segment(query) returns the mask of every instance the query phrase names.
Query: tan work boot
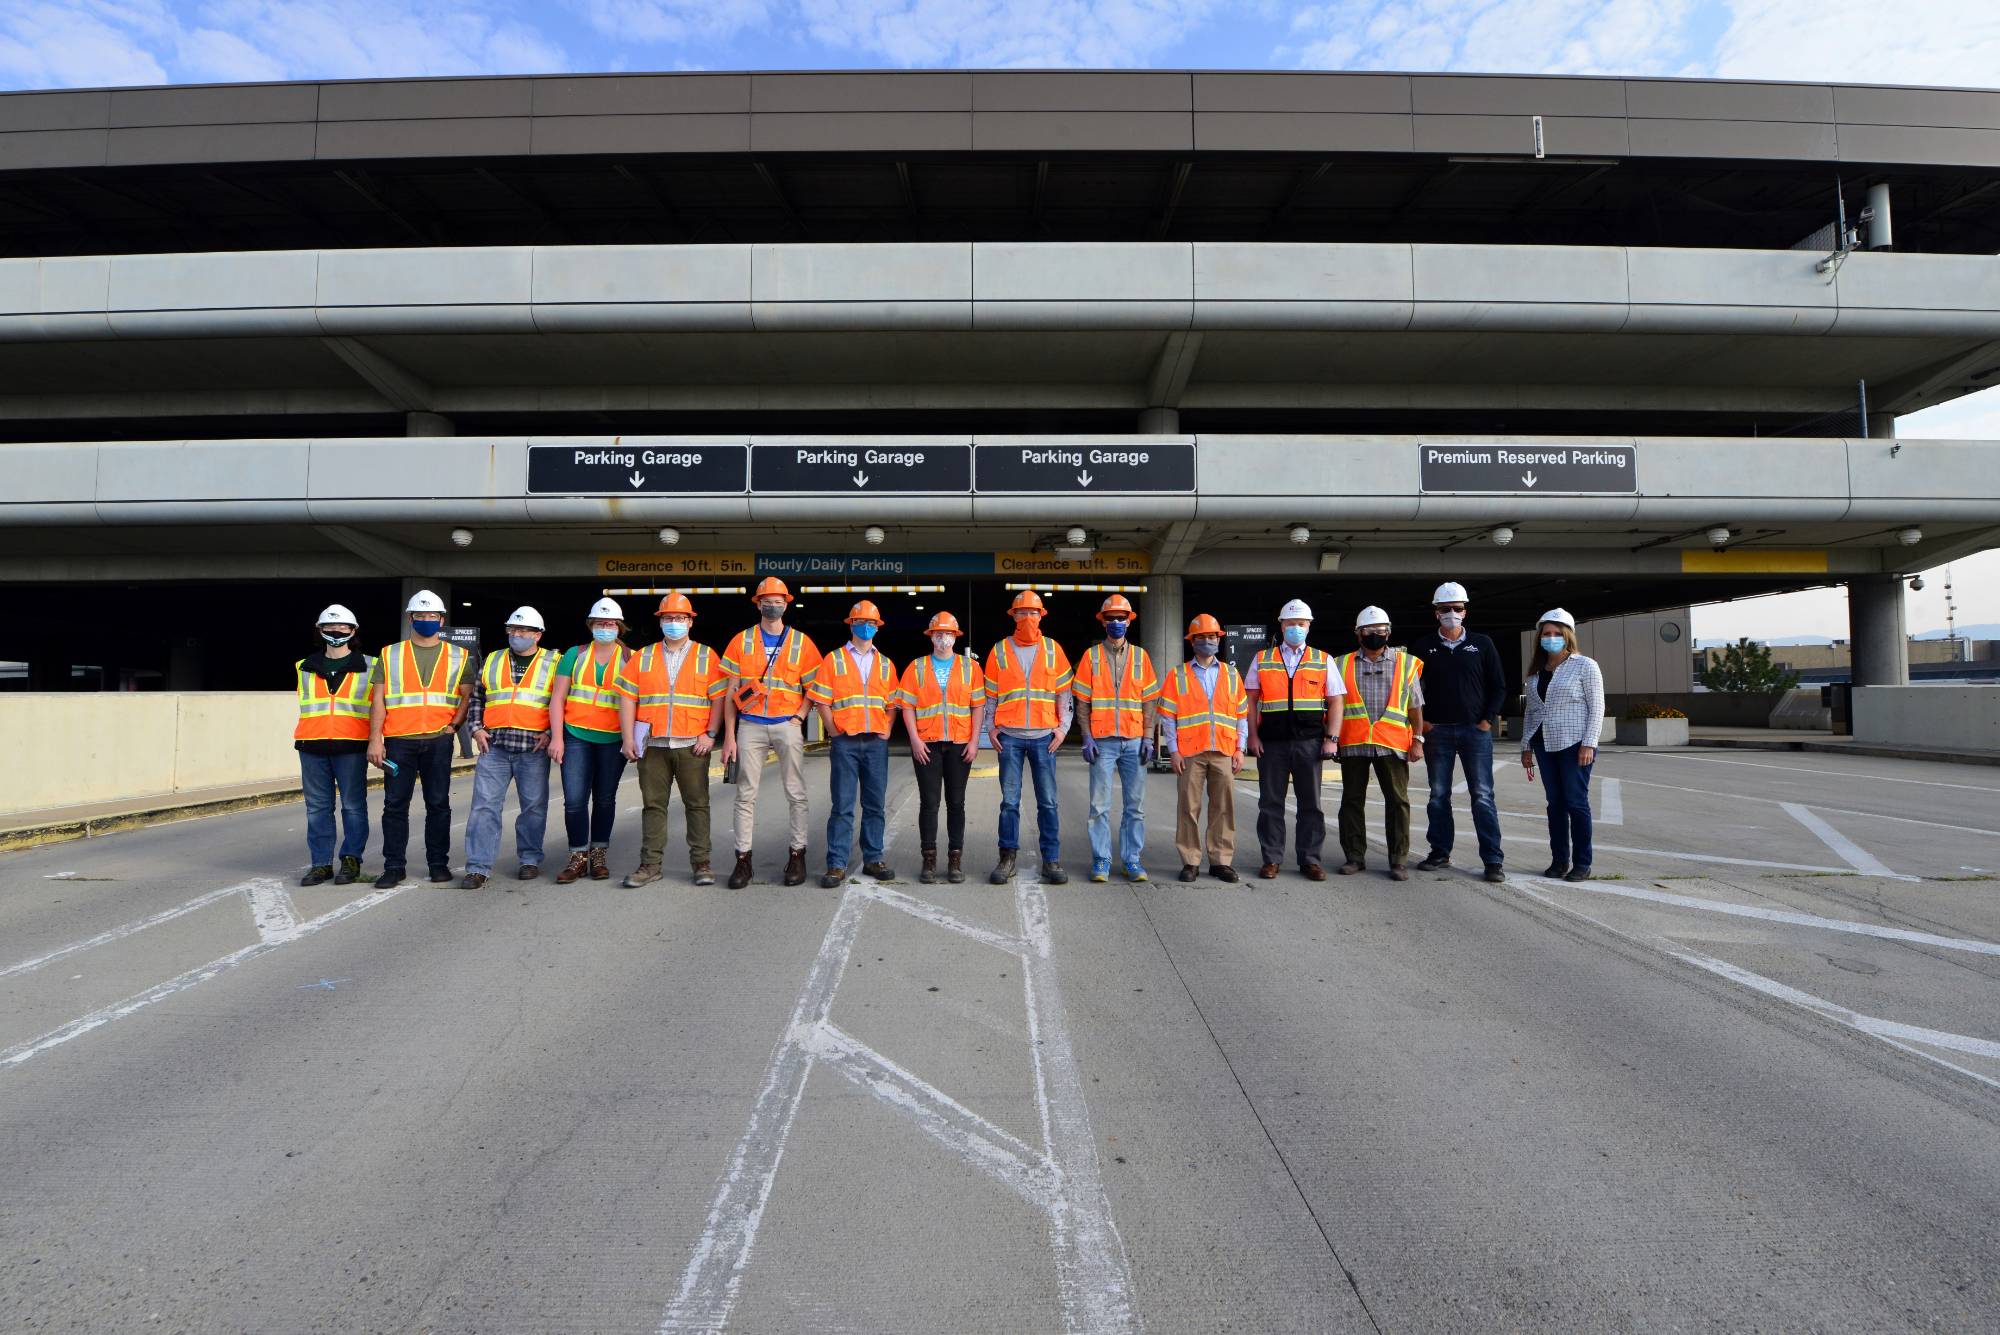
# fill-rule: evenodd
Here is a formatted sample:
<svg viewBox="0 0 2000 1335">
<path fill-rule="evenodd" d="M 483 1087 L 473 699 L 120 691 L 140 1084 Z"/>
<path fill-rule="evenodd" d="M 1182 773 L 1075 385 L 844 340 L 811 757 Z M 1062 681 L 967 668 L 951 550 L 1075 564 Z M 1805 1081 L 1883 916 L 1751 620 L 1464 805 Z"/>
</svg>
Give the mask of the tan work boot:
<svg viewBox="0 0 2000 1335">
<path fill-rule="evenodd" d="M 554 879 L 556 884 L 563 885 L 571 884 L 587 873 L 589 869 L 588 855 L 581 851 L 571 852 L 564 867 L 559 871 Z"/>
<path fill-rule="evenodd" d="M 591 878 L 595 880 L 609 880 L 611 874 L 608 865 L 608 850 L 602 847 L 592 847 L 588 853 L 588 865 Z"/>
<path fill-rule="evenodd" d="M 661 880 L 661 866 L 656 863 L 641 863 L 622 882 L 623 888 L 639 888 Z"/>
</svg>

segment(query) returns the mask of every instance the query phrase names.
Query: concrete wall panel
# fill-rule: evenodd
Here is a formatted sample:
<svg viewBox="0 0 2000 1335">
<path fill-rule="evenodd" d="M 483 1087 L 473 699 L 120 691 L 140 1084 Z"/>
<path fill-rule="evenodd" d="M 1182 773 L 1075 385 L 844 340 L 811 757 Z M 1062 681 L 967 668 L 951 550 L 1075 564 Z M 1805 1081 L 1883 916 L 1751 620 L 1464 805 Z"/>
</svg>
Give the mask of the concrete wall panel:
<svg viewBox="0 0 2000 1335">
<path fill-rule="evenodd" d="M 1773 121 L 1829 122 L 1834 119 L 1834 96 L 1831 87 L 1817 84 L 1742 83 L 1693 80 L 1634 80 L 1625 81 L 1626 113 L 1634 118 L 1745 121 Z"/>
<path fill-rule="evenodd" d="M 1855 689 L 1852 704 L 1853 733 L 1856 742 L 1907 747 L 1914 751 L 2000 750 L 2000 691 L 1987 686 L 1926 685 L 1922 686 L 1872 686 Z"/>
<path fill-rule="evenodd" d="M 973 146 L 972 115 L 968 112 L 851 112 L 773 113 L 757 112 L 750 117 L 750 146 L 752 152 L 830 152 L 851 151 L 912 152 L 969 151 Z"/>
<path fill-rule="evenodd" d="M 1818 334 L 1833 328 L 1837 290 L 1814 268 L 1819 256 L 1804 252 L 1635 248 L 1627 251 L 1631 314 L 1622 329 L 1628 333 L 1701 329 L 1780 334 Z"/>
<path fill-rule="evenodd" d="M 399 120 L 426 118 L 523 117 L 532 113 L 535 80 L 522 78 L 458 79 L 440 80 L 413 79 L 330 82 L 319 85 L 319 116 L 326 121 Z"/>
<path fill-rule="evenodd" d="M 751 247 L 691 245 L 615 247 L 550 247 L 534 250 L 533 317 L 536 328 L 544 333 L 647 329 L 751 330 Z"/>
<path fill-rule="evenodd" d="M 758 245 L 752 261 L 753 317 L 758 329 L 853 328 L 972 328 L 973 250 L 972 243 L 935 243 L 887 247 L 867 245 Z"/>
<path fill-rule="evenodd" d="M 312 157 L 316 142 L 316 126 L 309 122 L 121 128 L 109 131 L 106 160 L 111 166 L 175 163 L 234 162 L 291 160 Z"/>
<path fill-rule="evenodd" d="M 911 71 L 888 74 L 879 72 L 775 73 L 750 76 L 750 110 L 756 113 L 892 112 L 972 111 L 974 75 L 965 71 Z"/>
<path fill-rule="evenodd" d="M 1110 77 L 1096 71 L 987 71 L 972 74 L 972 106 L 975 111 L 1139 112 L 1190 112 L 1193 108 L 1191 75 L 1181 71 L 1133 71 Z"/>
<path fill-rule="evenodd" d="M 1412 118 L 1408 114 L 1241 111 L 1199 112 L 1194 117 L 1194 147 L 1203 151 L 1315 152 L 1410 152 L 1415 148 Z"/>
<path fill-rule="evenodd" d="M 504 498 L 516 516 L 526 517 L 520 499 L 527 491 L 526 438 L 516 437 L 437 437 L 323 440 L 312 441 L 307 495 L 314 503 L 355 499 L 410 500 L 421 506 L 434 504 L 429 498 Z M 429 512 L 418 510 L 417 517 L 429 517 Z"/>
<path fill-rule="evenodd" d="M 1996 509 L 1992 499 L 2000 496 L 2000 449 L 1990 442 L 1907 440 L 1857 440 L 1848 442 L 1848 484 L 1853 498 L 1845 513 L 1846 519 L 1900 526 L 1931 519 L 1940 522 L 1959 520 L 1975 522 L 1990 520 Z"/>
<path fill-rule="evenodd" d="M 318 280 L 321 325 L 327 333 L 400 332 L 445 328 L 474 329 L 484 332 L 533 332 L 531 306 L 535 250 L 528 247 L 465 248 L 322 252 Z"/>
<path fill-rule="evenodd" d="M 646 115 L 593 115 L 534 118 L 531 127 L 530 152 L 537 155 L 624 153 L 739 153 L 751 151 L 750 116 L 741 114 L 650 114 Z"/>
<path fill-rule="evenodd" d="M 1062 152 L 1091 150 L 1175 152 L 1193 150 L 1192 118 L 1185 112 L 1108 112 L 1087 116 L 1065 111 L 977 111 L 972 118 L 973 150 L 988 152 Z"/>
<path fill-rule="evenodd" d="M 1332 327 L 1393 330 L 1407 328 L 1413 317 L 1413 272 L 1410 246 L 1404 244 L 1194 243 L 1195 328 L 1257 328 Z"/>
<path fill-rule="evenodd" d="M 93 90 L 10 93 L 0 96 L 0 132 L 68 130 L 102 128 L 108 126 L 111 91 Z"/>
<path fill-rule="evenodd" d="M 1839 270 L 1836 281 L 1840 310 L 1835 328 L 1840 334 L 1912 335 L 1924 333 L 1987 338 L 2000 337 L 2000 258 L 1985 256 L 1862 253 L 1850 255 Z"/>
<path fill-rule="evenodd" d="M 1414 111 L 1448 115 L 1535 114 L 1618 118 L 1627 114 L 1625 82 L 1619 80 L 1576 78 L 1422 75 L 1410 77 Z"/>
<path fill-rule="evenodd" d="M 1072 328 L 1133 327 L 1186 328 L 1192 319 L 1193 291 L 1191 246 L 1183 243 L 1038 243 L 992 242 L 973 246 L 974 323 L 981 328 L 1041 327 L 1056 319 Z"/>
<path fill-rule="evenodd" d="M 532 112 L 539 118 L 694 113 L 748 113 L 751 108 L 751 75 L 736 73 L 684 75 L 620 75 L 538 78 L 533 81 Z"/>
<path fill-rule="evenodd" d="M 315 153 L 319 159 L 487 156 L 521 156 L 531 152 L 530 122 L 527 117 L 512 118 L 357 121 L 323 121 L 319 124 Z"/>
<path fill-rule="evenodd" d="M 1841 161 L 1904 163 L 1956 166 L 2000 167 L 2000 129 L 1885 126 L 1843 124 L 1839 131 L 1839 156 Z"/>
<path fill-rule="evenodd" d="M 1484 327 L 1512 328 L 1619 329 L 1627 318 L 1629 295 L 1624 249 L 1605 247 L 1569 247 L 1561 248 L 1413 245 L 1415 329 Z"/>
<path fill-rule="evenodd" d="M 0 475 L 5 475 L 5 487 L 0 489 L 0 518 L 12 506 L 63 504 L 86 508 L 96 499 L 97 451 L 93 445 L 67 442 L 43 444 L 0 444 Z"/>
<path fill-rule="evenodd" d="M 1392 74 L 1250 73 L 1196 72 L 1192 80 L 1193 109 L 1198 113 L 1226 112 L 1303 113 L 1400 113 L 1406 116 L 1412 109 L 1409 76 Z"/>
<path fill-rule="evenodd" d="M 1635 118 L 1629 122 L 1631 153 L 1641 156 L 1745 159 L 1814 160 L 1832 161 L 1836 156 L 1836 137 L 1832 124 L 1795 122 L 1643 119 Z"/>
<path fill-rule="evenodd" d="M 108 124 L 113 127 L 152 127 L 210 125 L 241 125 L 276 122 L 310 122 L 318 117 L 320 85 L 312 83 L 269 83 L 119 89 L 111 91 Z"/>
<path fill-rule="evenodd" d="M 67 129 L 0 133 L 0 170 L 15 170 L 99 166 L 105 163 L 108 151 L 108 131 L 103 129 Z"/>
<path fill-rule="evenodd" d="M 1836 119 L 1844 125 L 1881 126 L 1946 126 L 2000 130 L 2000 92 L 1840 85 L 1832 89 Z"/>
<path fill-rule="evenodd" d="M 189 310 L 223 308 L 311 308 L 316 302 L 320 254 L 314 251 L 264 251 L 235 254 L 194 253 L 120 256 L 111 259 L 108 277 L 108 308 L 117 311 Z"/>
</svg>

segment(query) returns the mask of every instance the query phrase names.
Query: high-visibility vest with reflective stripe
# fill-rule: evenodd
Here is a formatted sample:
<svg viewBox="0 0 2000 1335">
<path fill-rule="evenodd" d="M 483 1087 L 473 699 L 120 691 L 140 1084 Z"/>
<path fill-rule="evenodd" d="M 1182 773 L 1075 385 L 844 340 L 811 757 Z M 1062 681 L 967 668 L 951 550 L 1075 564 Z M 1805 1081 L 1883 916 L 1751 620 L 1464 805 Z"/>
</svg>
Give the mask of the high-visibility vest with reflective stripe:
<svg viewBox="0 0 2000 1335">
<path fill-rule="evenodd" d="M 723 695 L 727 679 L 718 655 L 705 646 L 687 641 L 676 675 L 669 676 L 664 642 L 648 645 L 633 661 L 629 675 L 637 699 L 635 719 L 648 723 L 654 738 L 691 738 L 710 732 L 715 704 Z"/>
<path fill-rule="evenodd" d="M 1260 652 L 1253 663 L 1258 686 L 1260 723 L 1269 722 L 1275 731 L 1292 736 L 1307 736 L 1323 731 L 1329 659 L 1325 653 L 1310 646 L 1305 646 L 1297 671 L 1287 673 L 1281 649 L 1274 647 Z"/>
<path fill-rule="evenodd" d="M 1241 677 L 1234 665 L 1221 659 L 1213 700 L 1185 662 L 1170 673 L 1161 691 L 1160 716 L 1175 720 L 1176 749 L 1181 756 L 1189 756 L 1216 750 L 1228 756 L 1237 753 L 1237 725 L 1247 712 L 1247 698 Z"/>
<path fill-rule="evenodd" d="M 1371 722 L 1357 682 L 1357 653 L 1344 654 L 1338 661 L 1345 692 L 1339 738 L 1340 746 L 1370 744 L 1407 752 L 1412 744 L 1412 732 L 1408 717 L 1410 686 L 1421 674 L 1422 664 L 1412 655 L 1393 649 L 1387 652 L 1393 660 L 1391 682 L 1383 714 Z"/>
<path fill-rule="evenodd" d="M 812 675 L 808 688 L 809 698 L 830 706 L 835 731 L 841 735 L 888 732 L 891 709 L 899 697 L 899 681 L 892 663 L 885 653 L 876 650 L 868 672 L 864 674 L 845 645 L 826 655 Z"/>
<path fill-rule="evenodd" d="M 364 669 L 344 675 L 338 690 L 329 691 L 324 676 L 305 670 L 303 658 L 295 663 L 299 714 L 294 733 L 296 740 L 343 740 L 366 741 L 369 735 L 370 701 L 370 678 L 376 659 L 361 654 Z"/>
<path fill-rule="evenodd" d="M 752 626 L 735 638 L 723 659 L 724 671 L 738 683 L 732 688 L 739 713 L 781 718 L 798 714 L 806 697 L 806 680 L 821 662 L 821 655 L 810 639 L 797 629 L 786 627 L 784 640 L 772 657 L 763 645 L 760 627 Z"/>
<path fill-rule="evenodd" d="M 1024 671 L 1021 663 L 1022 649 L 1011 636 L 997 641 L 989 652 L 985 668 L 988 697 L 995 701 L 994 727 L 1041 731 L 1055 728 L 1059 720 L 1058 697 L 1072 686 L 1073 674 L 1069 660 L 1060 646 L 1050 639 L 1041 639 L 1032 646 L 1035 656 L 1032 671 Z"/>
<path fill-rule="evenodd" d="M 975 714 L 988 696 L 984 673 L 969 654 L 955 654 L 941 689 L 929 656 L 912 661 L 903 672 L 896 703 L 914 712 L 917 737 L 927 742 L 947 740 L 962 744 L 973 740 Z"/>
<path fill-rule="evenodd" d="M 450 728 L 459 708 L 458 683 L 464 671 L 468 651 L 448 641 L 442 642 L 430 680 L 424 681 L 418 673 L 413 642 L 408 639 L 382 649 L 384 719 L 383 736 L 428 736 Z"/>
<path fill-rule="evenodd" d="M 617 733 L 622 729 L 617 706 L 620 698 L 634 694 L 627 672 L 632 656 L 621 645 L 613 644 L 613 661 L 604 667 L 601 682 L 598 676 L 599 665 L 593 657 L 594 643 L 576 647 L 563 715 L 565 725 L 581 729 Z"/>
<path fill-rule="evenodd" d="M 549 650 L 537 649 L 519 680 L 515 681 L 510 651 L 502 649 L 489 654 L 482 667 L 482 682 L 485 698 L 482 726 L 489 731 L 504 728 L 535 732 L 548 731 L 550 726 L 550 702 L 559 655 Z"/>
<path fill-rule="evenodd" d="M 1160 685 L 1148 653 L 1136 644 L 1126 647 L 1123 677 L 1113 673 L 1107 648 L 1101 643 L 1087 651 L 1074 676 L 1073 690 L 1076 701 L 1090 705 L 1090 726 L 1092 737 L 1140 738 L 1144 729 L 1144 704 L 1159 697 Z"/>
</svg>

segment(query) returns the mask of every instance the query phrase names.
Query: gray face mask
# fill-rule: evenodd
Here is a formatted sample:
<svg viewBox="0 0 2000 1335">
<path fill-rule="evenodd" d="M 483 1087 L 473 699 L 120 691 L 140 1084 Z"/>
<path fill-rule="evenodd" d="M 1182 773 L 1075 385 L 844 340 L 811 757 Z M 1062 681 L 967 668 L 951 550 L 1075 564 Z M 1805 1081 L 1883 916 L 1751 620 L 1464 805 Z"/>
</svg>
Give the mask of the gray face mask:
<svg viewBox="0 0 2000 1335">
<path fill-rule="evenodd" d="M 784 614 L 786 604 L 780 601 L 773 600 L 758 604 L 760 613 L 765 619 L 780 619 Z"/>
<path fill-rule="evenodd" d="M 515 633 L 508 636 L 510 648 L 516 654 L 528 654 L 536 647 L 537 637 L 532 635 Z"/>
<path fill-rule="evenodd" d="M 1219 648 L 1219 641 L 1212 639 L 1196 639 L 1192 642 L 1198 655 L 1205 656 L 1213 656 Z"/>
</svg>

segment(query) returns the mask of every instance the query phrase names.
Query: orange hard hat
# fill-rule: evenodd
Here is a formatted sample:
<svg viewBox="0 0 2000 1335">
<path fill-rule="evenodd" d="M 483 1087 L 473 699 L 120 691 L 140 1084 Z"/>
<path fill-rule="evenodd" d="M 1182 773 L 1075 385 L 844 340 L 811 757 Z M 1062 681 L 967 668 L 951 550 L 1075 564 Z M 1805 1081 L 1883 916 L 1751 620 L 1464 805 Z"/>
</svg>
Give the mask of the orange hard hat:
<svg viewBox="0 0 2000 1335">
<path fill-rule="evenodd" d="M 753 597 L 753 601 L 769 596 L 780 596 L 789 604 L 793 599 L 787 586 L 783 580 L 774 576 L 764 578 L 758 585 Z"/>
<path fill-rule="evenodd" d="M 1096 617 L 1102 623 L 1111 612 L 1123 612 L 1128 619 L 1136 620 L 1136 614 L 1127 598 L 1123 595 L 1114 593 L 1105 599 Z"/>
<path fill-rule="evenodd" d="M 934 614 L 926 628 L 926 635 L 941 632 L 948 632 L 954 635 L 962 634 L 961 628 L 954 614 L 949 611 L 941 611 Z"/>
<path fill-rule="evenodd" d="M 864 599 L 854 604 L 845 620 L 847 624 L 853 624 L 859 621 L 873 621 L 879 625 L 883 619 L 878 607 L 870 600 Z"/>
<path fill-rule="evenodd" d="M 1220 638 L 1223 634 L 1222 626 L 1212 614 L 1203 613 L 1195 616 L 1191 621 L 1185 638 L 1191 639 L 1198 635 L 1212 635 Z"/>
<path fill-rule="evenodd" d="M 1027 609 L 1039 612 L 1045 612 L 1043 601 L 1035 590 L 1029 589 L 1018 592 L 1010 606 L 1010 612 Z"/>
<path fill-rule="evenodd" d="M 670 614 L 683 614 L 692 617 L 696 614 L 687 596 L 677 591 L 670 591 L 661 600 L 656 611 L 656 618 Z"/>
</svg>

